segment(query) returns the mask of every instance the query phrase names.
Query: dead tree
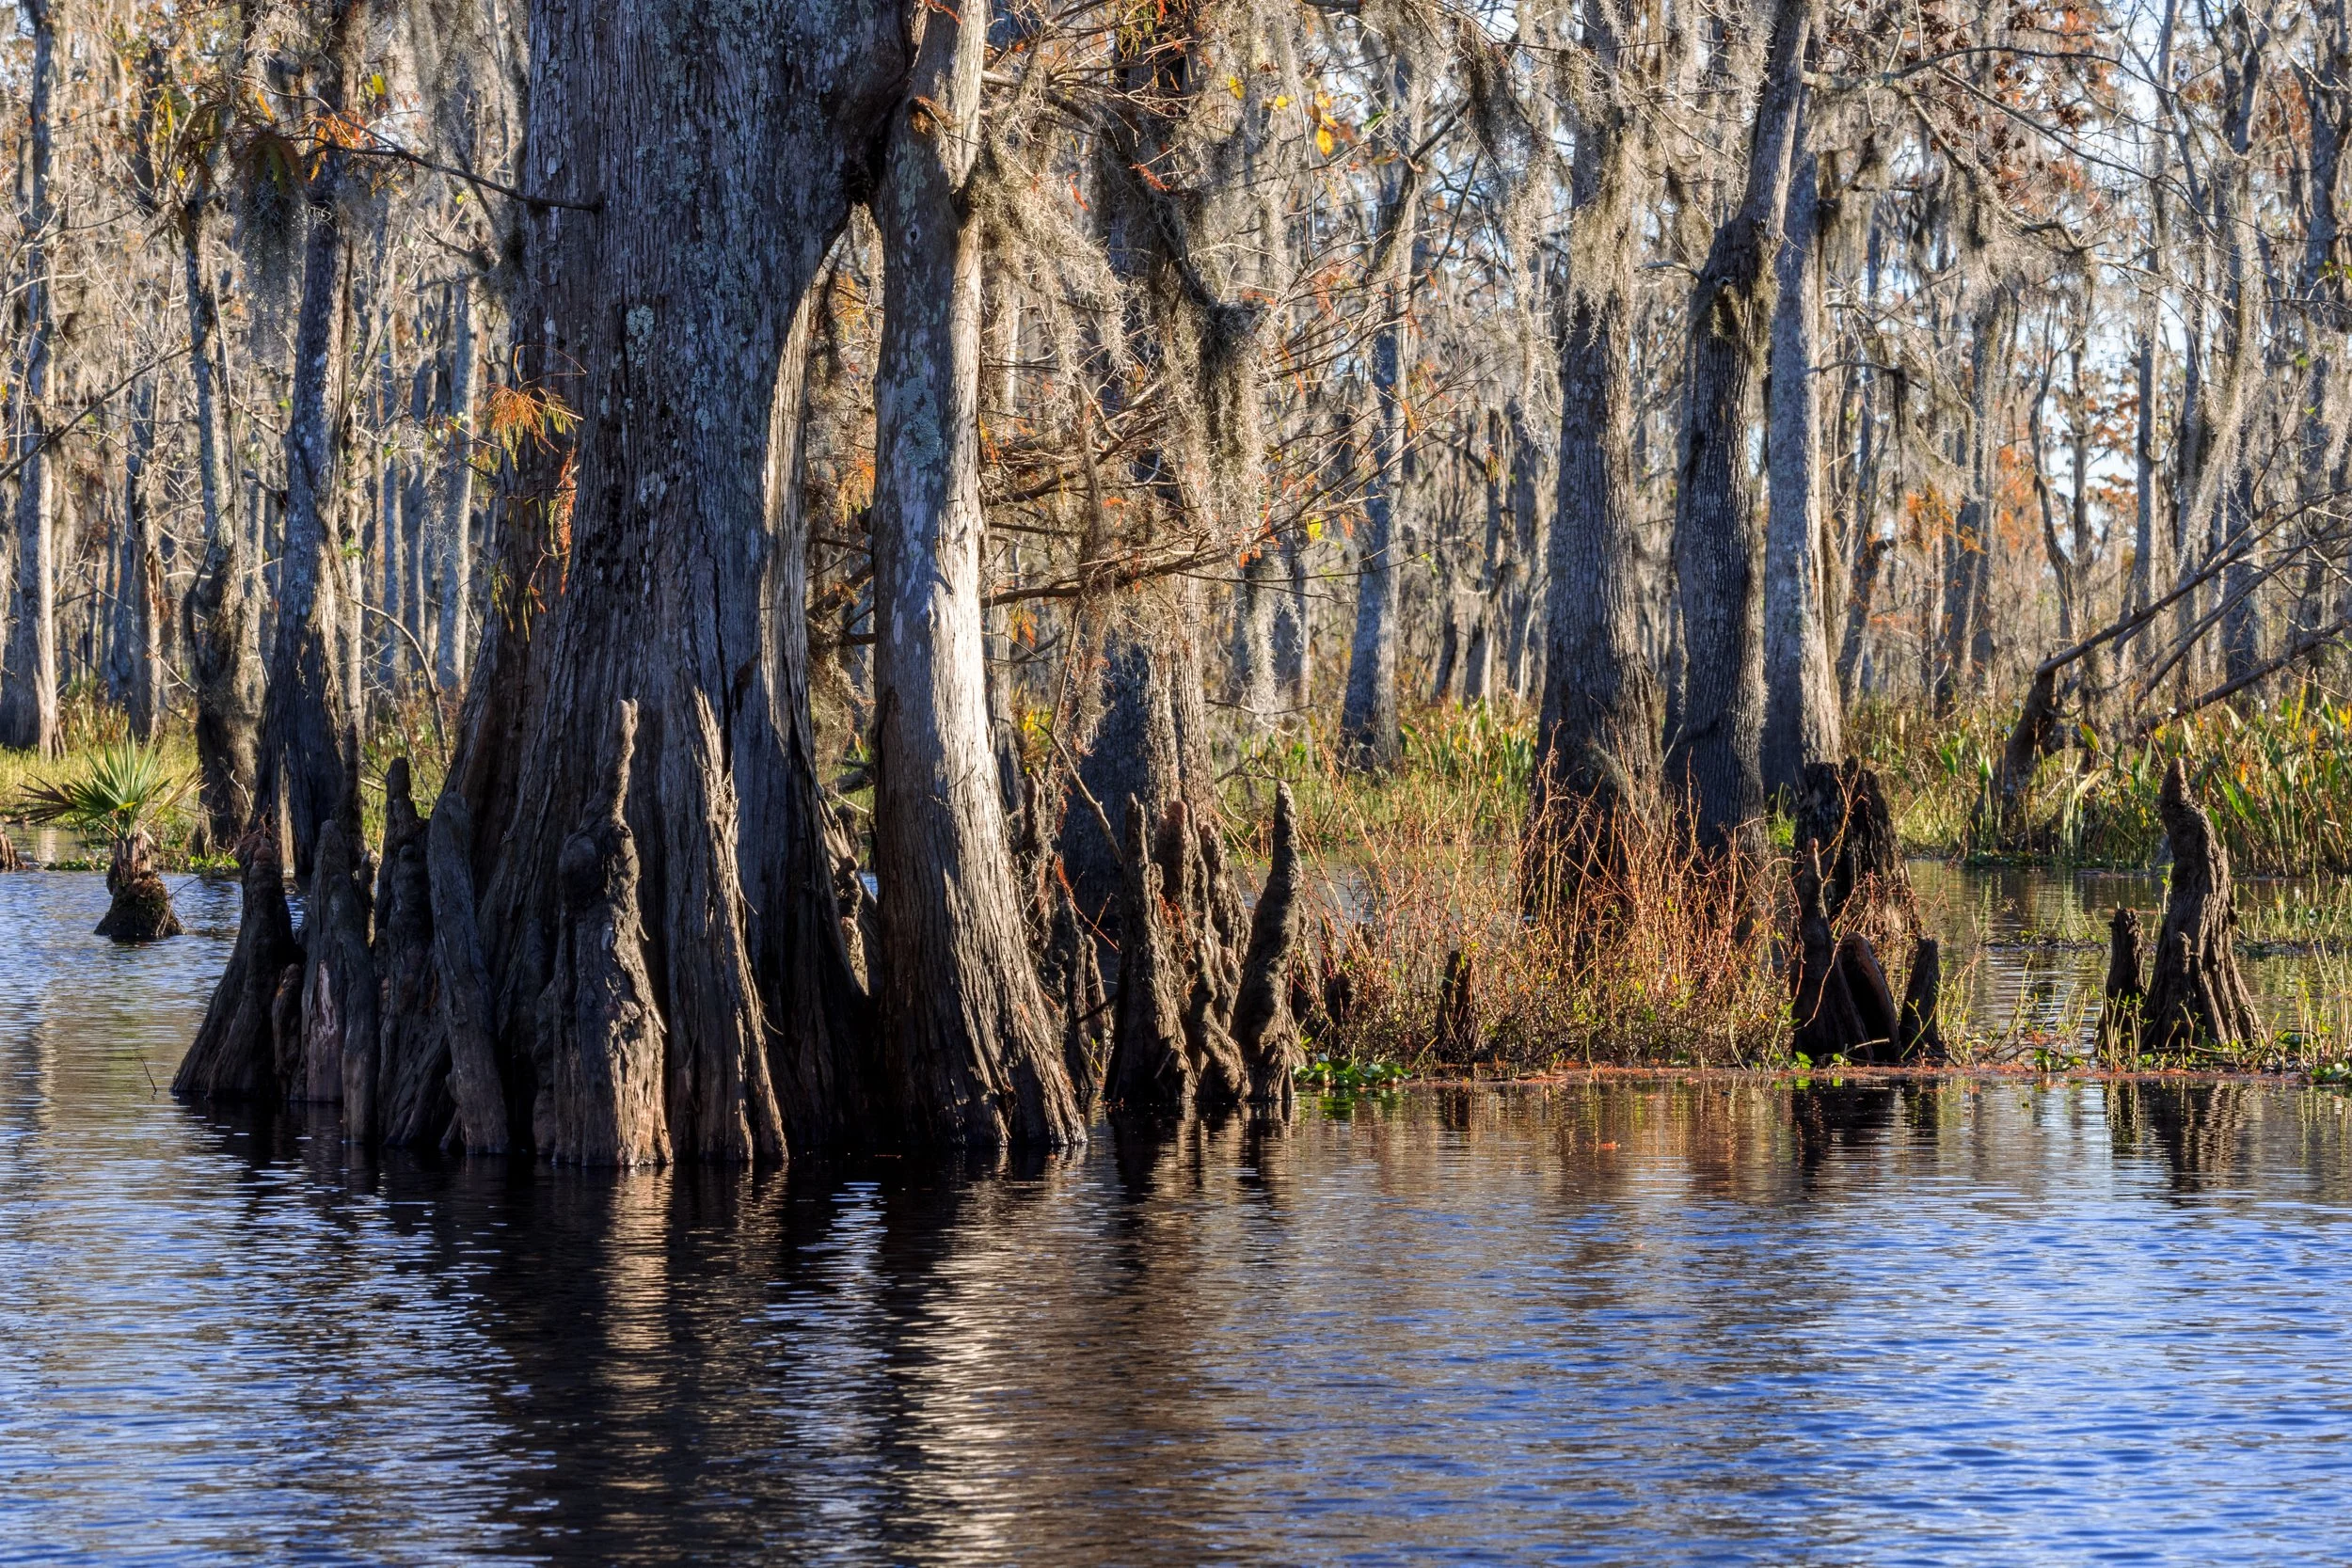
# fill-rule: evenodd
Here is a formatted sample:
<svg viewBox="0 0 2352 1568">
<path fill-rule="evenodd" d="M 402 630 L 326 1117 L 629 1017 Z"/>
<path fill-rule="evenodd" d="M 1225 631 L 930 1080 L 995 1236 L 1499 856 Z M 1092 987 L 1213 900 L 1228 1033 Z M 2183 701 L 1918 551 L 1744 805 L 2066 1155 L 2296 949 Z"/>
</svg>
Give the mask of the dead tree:
<svg viewBox="0 0 2352 1568">
<path fill-rule="evenodd" d="M 2206 814 L 2189 795 L 2185 763 L 2176 756 L 2166 778 L 2160 810 L 2172 860 L 2164 918 L 2158 937 L 2140 1041 L 2142 1054 L 2165 1055 L 2205 1043 L 2225 1048 L 2257 1045 L 2265 1040 L 2263 1026 L 2237 966 L 2232 939 L 2236 923 L 2228 860 Z"/>
</svg>

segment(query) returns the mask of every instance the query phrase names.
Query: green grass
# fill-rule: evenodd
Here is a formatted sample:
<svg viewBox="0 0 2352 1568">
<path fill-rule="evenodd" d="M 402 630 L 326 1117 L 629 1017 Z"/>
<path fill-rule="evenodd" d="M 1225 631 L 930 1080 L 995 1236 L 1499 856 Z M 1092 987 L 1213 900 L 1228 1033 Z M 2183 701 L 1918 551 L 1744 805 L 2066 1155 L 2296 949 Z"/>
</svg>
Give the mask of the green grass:
<svg viewBox="0 0 2352 1568">
<path fill-rule="evenodd" d="M 2088 865 L 2147 866 L 2159 861 L 2165 840 L 2158 809 L 2164 776 L 2175 756 L 2185 759 L 2192 787 L 2241 876 L 2352 873 L 2352 706 L 2298 694 L 2244 712 L 2218 706 L 2162 727 L 2144 742 L 2105 747 L 2089 732 L 2077 731 L 2068 747 L 2042 760 L 2025 795 L 2022 832 L 2000 833 L 1991 805 L 1994 773 L 2016 713 L 2015 704 L 1980 704 L 1938 720 L 1913 708 L 1867 704 L 1850 717 L 1849 742 L 1879 770 L 1905 845 L 1922 853 Z"/>
</svg>

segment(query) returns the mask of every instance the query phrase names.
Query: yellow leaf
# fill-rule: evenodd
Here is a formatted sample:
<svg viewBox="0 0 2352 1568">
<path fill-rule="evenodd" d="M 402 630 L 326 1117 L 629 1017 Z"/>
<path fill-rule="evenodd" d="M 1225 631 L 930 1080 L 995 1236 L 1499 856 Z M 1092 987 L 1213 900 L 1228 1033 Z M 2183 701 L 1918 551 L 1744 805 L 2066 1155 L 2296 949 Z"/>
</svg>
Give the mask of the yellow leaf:
<svg viewBox="0 0 2352 1568">
<path fill-rule="evenodd" d="M 1289 94 L 1279 94 L 1273 101 L 1272 107 L 1277 110 L 1286 108 L 1292 103 Z"/>
<path fill-rule="evenodd" d="M 1327 127 L 1318 125 L 1315 135 L 1315 142 L 1319 151 L 1326 156 L 1332 154 L 1335 148 L 1335 142 Z"/>
<path fill-rule="evenodd" d="M 1229 75 L 1229 87 L 1232 94 L 1237 100 L 1243 98 L 1245 90 L 1242 79 L 1237 75 Z"/>
</svg>

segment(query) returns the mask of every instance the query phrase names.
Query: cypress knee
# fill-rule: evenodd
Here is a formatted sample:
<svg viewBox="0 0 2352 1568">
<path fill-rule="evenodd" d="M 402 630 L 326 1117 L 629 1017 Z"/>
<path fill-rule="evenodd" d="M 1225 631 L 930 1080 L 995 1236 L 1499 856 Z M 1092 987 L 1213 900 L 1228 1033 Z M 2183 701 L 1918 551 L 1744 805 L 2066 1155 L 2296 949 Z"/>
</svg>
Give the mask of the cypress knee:
<svg viewBox="0 0 2352 1568">
<path fill-rule="evenodd" d="M 2109 958 L 2097 1038 L 2102 1054 L 2129 1047 L 2137 1028 L 2144 997 L 2143 931 L 2137 911 L 2119 906 L 2111 914 Z"/>
<path fill-rule="evenodd" d="M 1938 1019 L 1940 1000 L 1940 946 L 1933 937 L 1920 936 L 1915 944 L 1898 1022 L 1896 1041 L 1898 1061 L 1909 1065 L 1942 1062 L 1946 1053 Z"/>
<path fill-rule="evenodd" d="M 2166 778 L 2160 808 L 2172 858 L 2164 919 L 2159 933 L 2140 1039 L 2142 1053 L 2162 1055 L 2206 1043 L 2222 1047 L 2259 1045 L 2265 1040 L 2262 1025 L 2236 963 L 2232 939 L 2236 921 L 2228 860 L 2206 814 L 2189 795 L 2185 764 L 2176 757 Z"/>
</svg>

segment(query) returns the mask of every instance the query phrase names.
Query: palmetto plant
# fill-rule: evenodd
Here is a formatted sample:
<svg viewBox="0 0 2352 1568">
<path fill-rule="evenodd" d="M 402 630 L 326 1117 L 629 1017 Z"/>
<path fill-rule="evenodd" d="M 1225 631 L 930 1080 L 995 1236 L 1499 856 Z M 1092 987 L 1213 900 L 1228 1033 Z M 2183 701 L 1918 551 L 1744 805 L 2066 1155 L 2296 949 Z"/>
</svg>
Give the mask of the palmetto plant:
<svg viewBox="0 0 2352 1568">
<path fill-rule="evenodd" d="M 193 774 L 172 768 L 162 748 L 127 741 L 103 746 L 76 771 L 61 779 L 26 785 L 15 806 L 15 814 L 37 825 L 55 825 L 89 834 L 104 833 L 117 844 L 144 830 L 151 832 L 183 802 L 195 784 Z"/>
</svg>

